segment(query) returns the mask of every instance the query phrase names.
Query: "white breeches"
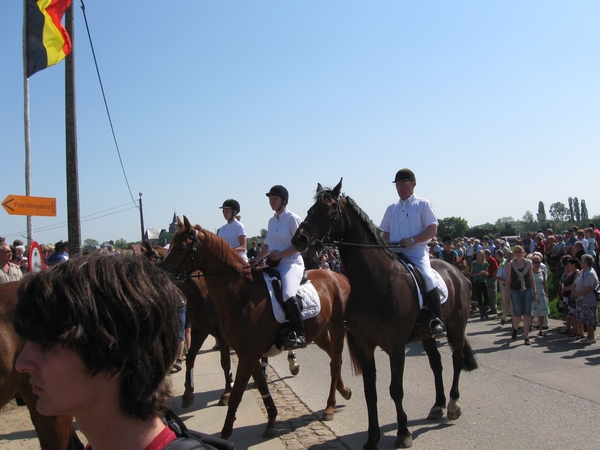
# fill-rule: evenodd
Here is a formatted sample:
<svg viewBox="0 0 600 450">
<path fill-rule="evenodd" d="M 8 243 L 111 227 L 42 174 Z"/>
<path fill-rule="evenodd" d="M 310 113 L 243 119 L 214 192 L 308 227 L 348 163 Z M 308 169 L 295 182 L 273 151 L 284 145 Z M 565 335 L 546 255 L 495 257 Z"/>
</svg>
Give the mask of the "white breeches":
<svg viewBox="0 0 600 450">
<path fill-rule="evenodd" d="M 284 302 L 297 294 L 304 271 L 304 265 L 301 258 L 282 258 L 275 270 L 277 270 L 281 276 L 282 288 L 282 294 Z"/>
<path fill-rule="evenodd" d="M 421 270 L 424 279 L 426 292 L 430 291 L 437 286 L 434 283 L 429 254 L 420 247 L 412 247 L 410 248 L 404 248 L 398 251 L 399 253 L 403 253 L 408 259 L 411 262 Z"/>
</svg>

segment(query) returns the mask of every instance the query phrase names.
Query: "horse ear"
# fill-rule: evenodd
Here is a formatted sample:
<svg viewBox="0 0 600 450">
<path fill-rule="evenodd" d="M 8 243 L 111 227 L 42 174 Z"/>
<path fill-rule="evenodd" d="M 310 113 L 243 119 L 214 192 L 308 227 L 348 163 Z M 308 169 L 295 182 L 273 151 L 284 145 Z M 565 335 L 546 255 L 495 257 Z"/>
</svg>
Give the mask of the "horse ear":
<svg viewBox="0 0 600 450">
<path fill-rule="evenodd" d="M 341 191 L 343 176 L 340 180 L 340 181 L 335 187 L 332 192 L 333 196 L 337 198 L 338 197 L 339 197 Z"/>
<path fill-rule="evenodd" d="M 189 221 L 185 215 L 184 216 L 184 225 L 185 229 L 189 230 L 191 227 L 191 225 Z"/>
<path fill-rule="evenodd" d="M 151 253 L 152 252 L 152 248 L 151 247 L 147 241 L 143 241 L 141 247 L 141 251 L 143 255 L 147 255 Z"/>
<path fill-rule="evenodd" d="M 184 225 L 180 218 L 177 215 L 177 219 L 178 227 L 179 229 L 183 228 Z"/>
<path fill-rule="evenodd" d="M 316 193 L 320 193 L 323 189 L 322 185 L 319 182 L 317 185 Z"/>
</svg>

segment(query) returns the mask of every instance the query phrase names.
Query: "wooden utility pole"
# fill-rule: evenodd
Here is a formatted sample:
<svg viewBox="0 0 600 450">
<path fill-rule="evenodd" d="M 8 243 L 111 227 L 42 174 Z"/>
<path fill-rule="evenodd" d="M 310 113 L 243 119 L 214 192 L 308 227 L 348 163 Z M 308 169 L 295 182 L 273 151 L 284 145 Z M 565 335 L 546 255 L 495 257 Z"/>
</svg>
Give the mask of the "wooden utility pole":
<svg viewBox="0 0 600 450">
<path fill-rule="evenodd" d="M 79 196 L 78 173 L 77 135 L 76 118 L 75 72 L 74 56 L 75 52 L 74 13 L 74 8 L 72 2 L 66 11 L 65 18 L 65 28 L 71 39 L 72 45 L 72 49 L 65 61 L 65 112 L 66 134 L 66 161 L 67 195 L 68 234 L 69 250 L 73 256 L 80 254 L 82 246 L 81 239 L 80 208 Z"/>
</svg>

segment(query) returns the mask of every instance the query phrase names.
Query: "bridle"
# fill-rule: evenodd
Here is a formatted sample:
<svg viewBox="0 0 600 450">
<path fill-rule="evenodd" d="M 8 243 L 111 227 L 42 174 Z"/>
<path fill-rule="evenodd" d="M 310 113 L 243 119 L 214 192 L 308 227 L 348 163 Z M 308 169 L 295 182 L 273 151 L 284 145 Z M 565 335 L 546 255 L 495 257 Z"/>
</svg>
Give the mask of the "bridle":
<svg viewBox="0 0 600 450">
<path fill-rule="evenodd" d="M 184 237 L 189 238 L 192 242 L 190 250 L 185 257 L 183 266 L 184 268 L 179 272 L 170 266 L 165 264 L 162 261 L 158 263 L 158 266 L 171 273 L 175 281 L 183 282 L 188 278 L 199 278 L 209 276 L 219 275 L 237 271 L 234 268 L 216 272 L 208 273 L 198 272 L 193 274 L 193 269 L 198 249 L 198 238 L 199 234 L 197 229 L 193 227 L 193 233 L 183 233 Z M 189 259 L 189 262 L 186 266 L 185 262 Z M 243 268 L 248 268 L 253 266 L 249 265 Z"/>
<path fill-rule="evenodd" d="M 307 229 L 310 235 L 311 240 L 311 244 L 319 243 L 322 245 L 326 245 L 330 243 L 339 244 L 337 241 L 331 241 L 330 237 L 332 229 L 336 216 L 339 216 L 339 220 L 341 229 L 341 234 L 344 235 L 344 223 L 342 215 L 342 210 L 340 206 L 339 196 L 335 197 L 330 194 L 325 194 L 324 198 L 326 197 L 335 199 L 335 207 L 321 228 L 319 229 L 308 222 L 304 221 L 299 226 Z M 315 238 L 319 235 L 320 239 Z M 324 234 L 324 230 L 327 230 Z"/>
<path fill-rule="evenodd" d="M 175 275 L 172 277 L 177 281 L 184 282 L 188 278 L 197 278 L 204 275 L 200 273 L 196 274 L 191 273 L 194 266 L 197 250 L 198 230 L 193 227 L 193 233 L 185 233 L 184 236 L 192 240 L 192 245 L 190 250 L 185 257 L 184 262 L 185 263 L 191 255 L 191 257 L 188 265 L 181 265 L 185 268 L 179 272 L 170 266 L 163 263 L 164 259 L 157 264 L 159 265 L 157 266 Z M 173 249 L 169 249 L 170 252 Z"/>
</svg>

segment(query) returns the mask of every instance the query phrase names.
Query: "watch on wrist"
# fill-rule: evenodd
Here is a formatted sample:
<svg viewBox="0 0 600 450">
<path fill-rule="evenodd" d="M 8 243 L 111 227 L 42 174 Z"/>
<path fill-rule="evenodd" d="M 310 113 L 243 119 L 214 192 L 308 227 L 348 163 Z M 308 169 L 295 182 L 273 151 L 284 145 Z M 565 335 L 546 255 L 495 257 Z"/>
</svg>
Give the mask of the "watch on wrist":
<svg viewBox="0 0 600 450">
<path fill-rule="evenodd" d="M 414 238 L 412 237 L 410 237 L 410 239 L 411 245 L 413 245 L 414 247 L 415 243 Z"/>
</svg>

